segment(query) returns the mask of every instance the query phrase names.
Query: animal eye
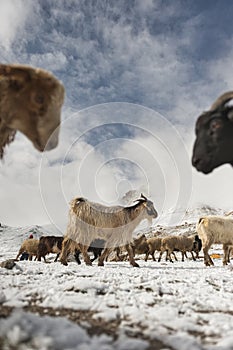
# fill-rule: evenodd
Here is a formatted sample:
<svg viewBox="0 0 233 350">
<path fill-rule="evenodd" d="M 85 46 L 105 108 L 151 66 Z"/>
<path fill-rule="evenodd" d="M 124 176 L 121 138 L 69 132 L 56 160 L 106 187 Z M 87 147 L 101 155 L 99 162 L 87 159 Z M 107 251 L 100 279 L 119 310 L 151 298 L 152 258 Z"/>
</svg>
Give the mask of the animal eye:
<svg viewBox="0 0 233 350">
<path fill-rule="evenodd" d="M 43 104 L 44 102 L 44 96 L 41 94 L 36 94 L 35 97 L 35 102 L 39 104 Z"/>
<path fill-rule="evenodd" d="M 210 130 L 212 133 L 216 131 L 217 130 L 222 127 L 222 121 L 219 119 L 214 119 L 216 120 L 212 120 L 210 124 Z"/>
<path fill-rule="evenodd" d="M 15 79 L 11 79 L 13 80 L 10 80 L 9 84 L 12 89 L 16 91 L 18 91 L 22 89 L 23 85 L 21 81 Z"/>
</svg>

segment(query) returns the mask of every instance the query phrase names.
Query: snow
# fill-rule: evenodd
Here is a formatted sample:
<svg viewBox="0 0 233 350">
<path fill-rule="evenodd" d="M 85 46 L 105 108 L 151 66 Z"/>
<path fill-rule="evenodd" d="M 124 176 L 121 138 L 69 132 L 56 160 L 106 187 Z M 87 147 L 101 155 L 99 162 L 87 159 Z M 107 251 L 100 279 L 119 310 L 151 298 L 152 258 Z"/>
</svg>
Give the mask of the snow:
<svg viewBox="0 0 233 350">
<path fill-rule="evenodd" d="M 202 259 L 195 261 L 188 259 L 181 263 L 179 253 L 177 253 L 179 261 L 172 263 L 164 261 L 158 262 L 139 260 L 140 269 L 131 267 L 128 262 L 107 262 L 104 267 L 98 267 L 95 261 L 92 266 L 79 265 L 71 261 L 67 267 L 53 261 L 53 255 L 48 264 L 35 261 L 19 261 L 12 270 L 0 268 L 0 310 L 4 308 L 13 308 L 13 312 L 0 320 L 0 348 L 2 338 L 4 349 L 38 349 L 42 350 L 59 349 L 75 350 L 96 349 L 117 349 L 122 350 L 155 348 L 160 349 L 194 350 L 198 349 L 213 350 L 233 349 L 233 305 L 232 301 L 233 287 L 233 265 L 223 266 L 220 259 L 214 259 L 215 267 L 205 267 Z M 23 239 L 27 238 L 28 231 L 21 228 L 2 227 L 0 234 L 0 261 L 15 257 Z M 183 226 L 171 227 L 160 227 L 162 232 L 173 233 L 190 232 L 190 223 Z M 91 313 L 88 319 L 70 320 L 73 312 Z M 213 246 L 211 252 L 223 254 L 220 246 Z M 115 331 L 107 333 L 105 324 L 115 327 Z M 99 324 L 101 331 L 94 331 Z M 38 237 L 43 233 L 41 228 Z M 56 312 L 49 315 L 52 309 Z M 62 310 L 66 310 L 65 316 Z"/>
</svg>

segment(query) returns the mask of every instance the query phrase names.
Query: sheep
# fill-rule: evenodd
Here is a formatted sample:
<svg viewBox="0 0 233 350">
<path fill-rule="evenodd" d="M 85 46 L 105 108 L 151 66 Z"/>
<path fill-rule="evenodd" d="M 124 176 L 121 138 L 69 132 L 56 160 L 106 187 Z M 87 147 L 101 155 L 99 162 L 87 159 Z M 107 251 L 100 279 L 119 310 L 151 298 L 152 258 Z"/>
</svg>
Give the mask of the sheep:
<svg viewBox="0 0 233 350">
<path fill-rule="evenodd" d="M 45 256 L 50 253 L 57 254 L 55 259 L 54 262 L 56 262 L 60 254 L 62 247 L 63 237 L 61 236 L 44 236 L 40 237 L 37 254 L 37 257 L 38 261 L 41 261 L 41 257 L 43 257 L 45 262 L 46 262 Z"/>
<path fill-rule="evenodd" d="M 37 258 L 37 253 L 39 242 L 39 240 L 35 239 L 27 239 L 25 240 L 24 240 L 20 248 L 17 256 L 15 260 L 17 261 L 19 257 L 23 252 L 27 252 L 29 255 L 29 260 L 32 260 L 32 256 L 36 256 Z"/>
<path fill-rule="evenodd" d="M 170 262 L 173 262 L 171 258 L 171 253 L 174 253 L 174 251 L 180 251 L 182 254 L 182 261 L 184 261 L 184 257 L 185 255 L 187 259 L 187 255 L 186 252 L 190 252 L 194 261 L 197 259 L 194 256 L 193 251 L 196 252 L 200 251 L 201 249 L 198 235 L 193 236 L 189 237 L 185 236 L 172 236 L 164 237 L 161 242 L 161 250 L 158 261 L 161 261 L 161 257 L 166 250 L 168 258 Z M 175 260 L 177 260 L 176 256 L 174 255 L 175 256 Z"/>
<path fill-rule="evenodd" d="M 86 199 L 82 198 L 75 198 L 70 202 L 69 220 L 65 237 L 72 239 L 78 243 L 85 262 L 88 265 L 93 265 L 87 253 L 87 250 L 93 240 L 98 238 L 106 240 L 104 250 L 99 258 L 98 263 L 99 266 L 104 266 L 104 262 L 105 258 L 114 247 L 124 245 L 129 255 L 130 264 L 136 267 L 140 266 L 135 261 L 133 251 L 131 245 L 133 231 L 144 218 L 150 221 L 158 216 L 157 212 L 154 207 L 152 202 L 142 195 L 141 196 L 134 205 L 126 207 L 118 206 L 109 207 L 96 203 L 90 202 Z M 63 264 L 67 265 L 66 252 L 66 246 L 64 243 L 60 259 Z"/>
<path fill-rule="evenodd" d="M 37 68 L 21 65 L 10 65 L 0 64 L 0 158 L 3 158 L 5 146 L 13 141 L 17 130 L 23 133 L 33 144 L 38 151 L 50 150 L 56 147 L 58 143 L 58 139 L 61 109 L 64 99 L 64 88 L 61 82 L 56 79 L 50 72 Z"/>
<path fill-rule="evenodd" d="M 223 244 L 223 248 L 230 245 L 233 245 L 233 218 L 229 216 L 206 216 L 200 218 L 197 224 L 197 229 L 198 235 L 202 241 L 204 256 L 204 262 L 206 266 L 210 266 L 214 264 L 208 252 L 212 244 Z M 223 260 L 223 265 L 227 265 L 228 261 L 227 254 L 227 249 L 225 248 Z"/>
<path fill-rule="evenodd" d="M 233 106 L 226 105 L 233 97 L 233 91 L 226 92 L 218 98 L 211 107 L 209 111 L 205 112 L 197 119 L 196 126 L 196 138 L 193 149 L 192 164 L 197 170 L 207 174 L 211 172 L 216 168 L 226 163 L 233 165 Z"/>
</svg>

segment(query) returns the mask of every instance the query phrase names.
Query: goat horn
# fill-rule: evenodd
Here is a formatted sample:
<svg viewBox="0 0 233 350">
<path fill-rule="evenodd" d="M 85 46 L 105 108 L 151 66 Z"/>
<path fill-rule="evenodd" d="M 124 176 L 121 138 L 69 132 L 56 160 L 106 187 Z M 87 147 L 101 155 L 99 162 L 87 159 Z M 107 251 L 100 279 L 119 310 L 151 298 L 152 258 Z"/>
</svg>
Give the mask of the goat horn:
<svg viewBox="0 0 233 350">
<path fill-rule="evenodd" d="M 210 108 L 210 111 L 212 111 L 220 107 L 221 106 L 222 106 L 226 103 L 232 99 L 233 99 L 233 91 L 228 91 L 230 92 L 227 92 L 223 94 L 219 97 L 217 99 L 212 105 Z"/>
</svg>

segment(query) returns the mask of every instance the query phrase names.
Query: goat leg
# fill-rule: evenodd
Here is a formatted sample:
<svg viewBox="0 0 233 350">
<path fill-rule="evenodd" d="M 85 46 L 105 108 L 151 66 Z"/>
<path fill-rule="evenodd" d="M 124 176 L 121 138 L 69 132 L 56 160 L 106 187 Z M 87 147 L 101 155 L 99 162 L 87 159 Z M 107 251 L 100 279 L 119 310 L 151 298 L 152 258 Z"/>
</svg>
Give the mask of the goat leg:
<svg viewBox="0 0 233 350">
<path fill-rule="evenodd" d="M 133 250 L 130 244 L 127 244 L 125 247 L 126 251 L 127 250 L 129 257 L 130 264 L 135 267 L 139 267 L 139 266 L 135 261 L 134 257 Z"/>
<path fill-rule="evenodd" d="M 88 254 L 88 251 L 89 245 L 84 245 L 79 243 L 80 250 L 83 256 L 84 261 L 86 265 L 92 266 L 92 263 Z"/>
<path fill-rule="evenodd" d="M 60 253 L 58 253 L 54 261 L 54 262 L 58 262 L 57 261 L 59 257 Z"/>
<path fill-rule="evenodd" d="M 102 253 L 99 257 L 98 262 L 98 266 L 104 266 L 104 262 L 105 258 L 109 255 L 112 250 L 112 248 L 104 248 L 103 252 Z"/>
</svg>

